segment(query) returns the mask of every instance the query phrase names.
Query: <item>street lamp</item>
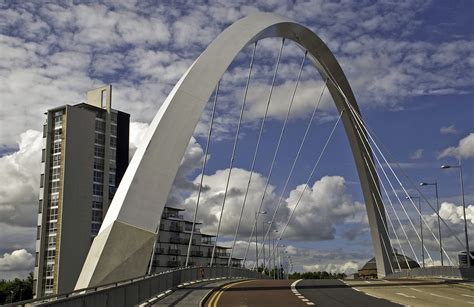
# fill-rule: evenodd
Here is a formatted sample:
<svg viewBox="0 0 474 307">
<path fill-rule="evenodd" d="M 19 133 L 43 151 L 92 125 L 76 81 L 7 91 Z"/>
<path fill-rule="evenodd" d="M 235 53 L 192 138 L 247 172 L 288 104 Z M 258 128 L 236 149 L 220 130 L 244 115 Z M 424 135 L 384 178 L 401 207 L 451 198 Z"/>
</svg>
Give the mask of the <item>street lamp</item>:
<svg viewBox="0 0 474 307">
<path fill-rule="evenodd" d="M 467 263 L 467 267 L 470 267 L 471 261 L 471 256 L 469 246 L 469 244 L 467 226 L 466 210 L 464 194 L 464 188 L 463 179 L 462 166 L 461 161 L 459 161 L 459 165 L 442 165 L 440 169 L 458 168 L 460 171 L 460 176 L 461 192 L 463 209 L 464 223 L 465 237 L 466 253 L 467 259 L 466 257 Z"/>
<path fill-rule="evenodd" d="M 437 182 L 435 179 L 434 183 L 421 182 L 420 185 L 421 186 L 427 186 L 431 185 L 435 186 L 436 197 L 437 205 L 437 210 L 438 226 L 439 238 L 440 254 L 441 266 L 444 266 L 443 258 L 442 241 L 441 233 L 440 220 L 439 210 L 440 211 L 439 205 L 438 188 Z"/>
<path fill-rule="evenodd" d="M 276 278 L 276 266 L 275 243 L 275 238 L 272 238 L 272 245 L 273 261 L 273 269 L 274 273 L 273 276 L 275 280 Z M 275 230 L 273 231 L 275 234 L 279 232 L 278 230 Z M 269 256 L 270 257 L 271 257 L 270 253 Z"/>
<path fill-rule="evenodd" d="M 423 228 L 421 210 L 421 197 L 419 196 L 407 196 L 406 199 L 418 199 L 418 208 L 420 216 L 420 227 L 421 243 L 421 247 L 422 263 L 423 269 L 425 266 L 424 247 L 423 232 Z"/>
<path fill-rule="evenodd" d="M 258 272 L 258 237 L 257 226 L 258 216 L 261 214 L 267 214 L 267 212 L 265 211 L 258 211 L 256 212 L 255 213 L 255 235 L 256 253 L 256 269 Z"/>
</svg>

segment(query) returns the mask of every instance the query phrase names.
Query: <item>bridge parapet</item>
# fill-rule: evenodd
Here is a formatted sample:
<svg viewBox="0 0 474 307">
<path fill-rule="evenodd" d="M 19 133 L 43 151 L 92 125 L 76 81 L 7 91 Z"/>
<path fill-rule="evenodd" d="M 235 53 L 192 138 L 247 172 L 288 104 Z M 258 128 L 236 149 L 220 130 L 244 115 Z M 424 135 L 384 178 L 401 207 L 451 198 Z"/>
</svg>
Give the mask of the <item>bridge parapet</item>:
<svg viewBox="0 0 474 307">
<path fill-rule="evenodd" d="M 390 274 L 386 278 L 390 279 L 418 277 L 436 277 L 447 278 L 470 279 L 474 279 L 474 268 L 457 267 L 449 266 L 433 266 L 435 267 L 415 268 L 408 270 L 404 269 L 401 271 Z"/>
<path fill-rule="evenodd" d="M 190 267 L 188 268 L 182 268 L 144 276 L 96 287 L 81 289 L 68 293 L 15 303 L 11 306 L 79 306 L 83 307 L 88 306 L 134 306 L 154 296 L 177 287 L 179 285 L 194 281 L 205 280 L 219 278 L 238 278 L 261 279 L 269 277 L 257 272 L 245 268 L 223 267 Z"/>
</svg>

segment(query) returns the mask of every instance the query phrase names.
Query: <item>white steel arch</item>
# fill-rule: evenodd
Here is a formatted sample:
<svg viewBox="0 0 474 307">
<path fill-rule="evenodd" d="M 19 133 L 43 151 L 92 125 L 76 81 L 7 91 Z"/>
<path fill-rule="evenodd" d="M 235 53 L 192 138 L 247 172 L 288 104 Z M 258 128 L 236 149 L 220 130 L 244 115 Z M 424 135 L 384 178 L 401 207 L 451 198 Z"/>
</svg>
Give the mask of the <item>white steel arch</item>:
<svg viewBox="0 0 474 307">
<path fill-rule="evenodd" d="M 258 40 L 271 37 L 279 37 L 291 40 L 308 52 L 308 56 L 324 79 L 329 79 L 327 86 L 340 113 L 348 102 L 359 112 L 355 98 L 344 74 L 335 58 L 328 48 L 318 36 L 307 28 L 286 18 L 270 13 L 257 13 L 236 22 L 221 33 L 196 60 L 177 83 L 155 116 L 144 138 L 133 157 L 120 184 L 108 211 L 98 235 L 94 240 L 75 288 L 78 289 L 93 286 L 146 274 L 148 263 L 163 209 L 184 152 L 208 100 L 220 78 L 240 51 L 248 45 Z M 370 174 L 376 174 L 375 169 L 364 162 L 364 157 L 372 154 L 364 151 L 364 139 L 358 136 L 351 112 L 347 111 L 343 114 L 342 119 L 354 156 L 365 200 L 377 264 L 378 274 L 384 276 L 392 272 L 387 254 L 392 255 L 390 242 L 382 221 L 378 211 L 384 213 L 383 204 L 377 193 L 378 177 L 375 184 Z"/>
</svg>

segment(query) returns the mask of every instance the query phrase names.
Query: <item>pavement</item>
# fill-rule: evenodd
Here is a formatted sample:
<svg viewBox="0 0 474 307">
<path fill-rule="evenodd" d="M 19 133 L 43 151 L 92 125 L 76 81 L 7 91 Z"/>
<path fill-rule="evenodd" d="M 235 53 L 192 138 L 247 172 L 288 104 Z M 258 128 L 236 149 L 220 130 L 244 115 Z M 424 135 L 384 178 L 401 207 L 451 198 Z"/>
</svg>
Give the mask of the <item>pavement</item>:
<svg viewBox="0 0 474 307">
<path fill-rule="evenodd" d="M 361 280 L 346 280 L 343 282 L 357 290 L 373 296 L 380 297 L 402 305 L 417 306 L 474 306 L 474 282 L 434 279 L 414 280 L 400 280 L 369 280 L 365 281 Z"/>
</svg>

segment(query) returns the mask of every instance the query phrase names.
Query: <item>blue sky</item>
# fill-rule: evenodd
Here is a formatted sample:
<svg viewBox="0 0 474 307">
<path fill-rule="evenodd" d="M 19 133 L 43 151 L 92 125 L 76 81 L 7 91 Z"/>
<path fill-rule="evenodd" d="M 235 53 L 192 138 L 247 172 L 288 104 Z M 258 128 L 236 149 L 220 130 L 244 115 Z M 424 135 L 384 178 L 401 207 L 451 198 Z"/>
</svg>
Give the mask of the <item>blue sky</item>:
<svg viewBox="0 0 474 307">
<path fill-rule="evenodd" d="M 440 164 L 456 162 L 456 156 L 462 155 L 470 231 L 474 228 L 473 160 L 474 156 L 474 36 L 472 20 L 473 5 L 471 1 L 319 1 L 276 1 L 255 2 L 237 1 L 181 2 L 129 1 L 63 1 L 43 3 L 8 1 L 0 5 L 0 162 L 3 186 L 0 190 L 0 248 L 0 271 L 9 277 L 24 274 L 32 268 L 33 260 L 41 143 L 40 132 L 44 111 L 52 107 L 84 100 L 86 90 L 108 83 L 114 84 L 114 107 L 130 113 L 132 122 L 131 147 L 136 147 L 142 134 L 174 84 L 194 60 L 220 32 L 235 21 L 256 11 L 274 12 L 304 24 L 324 40 L 339 61 L 353 89 L 365 120 L 413 180 L 438 180 L 443 216 L 456 232 L 461 235 L 459 187 L 457 171 L 439 171 Z M 288 230 L 287 250 L 294 258 L 299 270 L 352 270 L 369 258 L 371 246 L 360 188 L 349 146 L 341 125 L 337 130 L 316 174 L 310 183 L 311 193 L 303 202 L 295 223 Z M 219 209 L 219 194 L 227 171 L 251 50 L 248 46 L 238 57 L 223 77 L 214 136 L 212 140 L 207 175 L 204 182 L 210 189 L 205 193 L 202 218 L 208 226 L 205 230 L 214 232 Z M 277 38 L 258 43 L 253 79 L 235 164 L 238 169 L 230 181 L 237 191 L 225 208 L 238 209 L 249 171 L 252 154 L 280 42 Z M 303 53 L 288 41 L 284 46 L 282 60 L 256 169 L 258 174 L 252 184 L 252 203 L 246 213 L 249 218 L 258 204 L 287 106 Z M 306 62 L 287 132 L 270 181 L 270 193 L 264 206 L 270 213 L 277 200 L 312 109 L 323 84 L 314 68 Z M 284 206 L 277 219 L 280 228 L 287 217 L 292 199 L 290 191 L 298 194 L 297 186 L 303 184 L 338 115 L 329 97 L 325 95 L 284 200 Z M 195 201 L 196 189 L 185 182 L 198 180 L 210 109 L 207 108 L 191 142 L 176 183 L 172 199 L 191 209 Z M 229 241 L 234 225 L 230 209 L 222 240 Z M 445 243 L 452 256 L 462 248 L 458 243 L 450 239 Z M 426 195 L 433 204 L 433 191 L 426 187 Z M 434 226 L 434 217 L 426 212 L 426 220 Z M 241 241 L 248 235 L 249 227 L 243 227 Z M 238 246 L 241 251 L 245 242 L 240 241 Z"/>
</svg>

